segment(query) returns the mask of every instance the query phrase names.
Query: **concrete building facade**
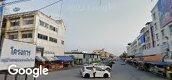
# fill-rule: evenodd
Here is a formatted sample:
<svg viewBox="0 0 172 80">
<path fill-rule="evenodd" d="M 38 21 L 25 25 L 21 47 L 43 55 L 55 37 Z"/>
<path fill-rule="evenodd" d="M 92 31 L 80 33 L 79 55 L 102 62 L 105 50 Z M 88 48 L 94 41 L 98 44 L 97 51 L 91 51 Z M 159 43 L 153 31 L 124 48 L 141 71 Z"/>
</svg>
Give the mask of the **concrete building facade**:
<svg viewBox="0 0 172 80">
<path fill-rule="evenodd" d="M 155 37 L 156 38 L 155 28 L 153 24 L 153 22 L 148 22 L 144 25 L 146 26 L 144 27 L 140 30 L 140 34 L 139 35 L 132 43 L 128 43 L 127 50 L 127 52 L 129 56 L 132 55 L 138 56 L 149 55 L 155 54 L 158 52 L 154 53 L 156 52 L 150 52 L 151 50 L 154 51 L 159 51 L 159 49 L 156 44 L 157 44 L 156 41 Z"/>
<path fill-rule="evenodd" d="M 90 63 L 98 61 L 100 61 L 100 56 L 98 54 L 92 53 L 88 53 L 82 52 L 76 51 L 78 52 L 65 52 L 65 55 L 68 56 L 73 56 L 75 59 L 75 64 L 81 64 Z"/>
<path fill-rule="evenodd" d="M 152 10 L 151 13 L 152 13 L 153 25 L 154 23 L 156 38 L 155 36 L 156 46 L 161 48 L 161 52 L 165 54 L 164 55 L 168 54 L 169 55 L 167 56 L 172 58 L 172 53 L 171 55 L 172 51 L 172 17 L 171 13 L 172 15 L 172 10 L 170 5 L 172 5 L 172 2 L 169 0 L 167 0 L 163 2 L 160 2 L 163 0 L 159 0 L 155 6 Z M 165 3 L 169 3 L 165 5 L 166 6 L 162 5 Z M 163 8 L 165 9 L 162 9 Z"/>
<path fill-rule="evenodd" d="M 36 55 L 39 56 L 51 56 L 60 55 L 64 55 L 64 38 L 65 28 L 63 20 L 55 20 L 50 17 L 39 11 L 29 11 L 31 12 L 26 12 L 13 14 L 7 15 L 4 16 L 3 26 L 4 30 L 3 29 L 4 36 L 2 37 L 9 39 L 17 40 L 19 41 L 31 43 L 36 45 L 37 46 L 36 51 L 37 51 Z"/>
<path fill-rule="evenodd" d="M 127 47 L 127 53 L 130 55 L 136 55 L 134 51 L 133 53 L 134 50 L 138 50 L 138 55 L 140 52 L 143 56 L 148 55 L 152 55 L 157 54 L 164 55 L 168 53 L 169 56 L 171 56 L 172 48 L 172 15 L 169 14 L 172 14 L 172 9 L 170 9 L 170 5 L 162 5 L 165 3 L 172 4 L 172 2 L 169 1 L 171 0 L 164 0 L 166 1 L 159 0 L 152 10 L 151 12 L 152 14 L 152 21 L 147 23 L 146 22 L 145 28 L 144 26 L 140 32 L 140 34 L 134 41 L 134 42 L 130 43 Z M 133 45 L 131 44 L 134 44 L 135 41 L 138 41 L 138 46 L 133 49 Z M 164 9 L 161 9 L 162 8 Z M 163 12 L 164 11 L 166 12 Z"/>
<path fill-rule="evenodd" d="M 106 51 L 104 50 L 106 49 L 101 49 L 99 50 L 93 50 L 94 55 L 95 54 L 98 54 L 100 57 L 100 59 L 108 59 L 110 56 L 112 54 Z"/>
</svg>

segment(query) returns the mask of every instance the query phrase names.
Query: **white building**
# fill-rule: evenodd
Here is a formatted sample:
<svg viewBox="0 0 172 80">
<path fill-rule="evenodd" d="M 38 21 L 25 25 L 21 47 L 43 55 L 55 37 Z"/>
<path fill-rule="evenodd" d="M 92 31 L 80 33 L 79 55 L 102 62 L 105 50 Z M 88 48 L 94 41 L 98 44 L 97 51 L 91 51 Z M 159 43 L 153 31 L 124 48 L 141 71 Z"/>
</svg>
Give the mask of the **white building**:
<svg viewBox="0 0 172 80">
<path fill-rule="evenodd" d="M 127 50 L 127 54 L 130 56 L 132 56 L 138 53 L 138 39 L 135 39 L 132 43 L 128 43 Z"/>
<path fill-rule="evenodd" d="M 26 12 L 18 13 L 7 15 L 4 16 L 3 27 L 5 29 L 4 32 L 4 37 L 10 39 L 26 42 L 34 44 L 37 46 L 37 54 L 35 55 L 42 56 L 51 56 L 60 55 L 64 55 L 64 38 L 65 28 L 63 20 L 55 20 L 50 17 L 52 16 L 48 16 L 43 13 L 39 11 L 29 11 L 31 12 Z"/>
<path fill-rule="evenodd" d="M 99 54 L 93 53 L 84 53 L 82 50 L 81 52 L 77 51 L 74 51 L 70 52 L 65 52 L 65 55 L 68 56 L 73 56 L 75 59 L 75 64 L 79 64 L 90 63 L 97 61 L 100 61 L 100 57 Z"/>
<path fill-rule="evenodd" d="M 138 40 L 138 46 L 133 49 L 131 44 L 134 44 L 134 42 L 127 46 L 127 50 L 128 54 L 135 54 L 135 53 L 131 51 L 136 50 L 138 49 L 139 53 L 142 53 L 144 55 L 161 54 L 163 54 L 167 52 L 171 52 L 172 50 L 172 14 L 171 16 L 172 12 L 171 6 L 172 4 L 171 0 L 159 0 L 152 10 L 151 12 L 152 14 L 152 21 L 146 24 L 146 26 L 141 30 L 140 35 L 135 39 Z M 144 36 L 144 42 L 142 39 L 141 44 L 139 38 L 140 40 L 141 36 Z"/>
<path fill-rule="evenodd" d="M 165 6 L 161 3 L 167 3 L 172 5 L 172 2 L 168 2 L 171 0 L 167 0 L 163 2 L 160 1 L 162 0 L 159 0 L 159 1 L 152 10 L 151 13 L 152 11 L 153 24 L 154 22 L 155 29 L 156 39 L 155 37 L 156 45 L 157 46 L 161 47 L 162 51 L 162 52 L 166 52 L 168 48 L 170 52 L 171 50 L 172 52 L 172 15 L 169 14 L 172 14 L 172 9 L 170 7 L 172 6 L 168 5 Z M 161 8 L 164 8 L 164 10 L 161 10 Z"/>
</svg>

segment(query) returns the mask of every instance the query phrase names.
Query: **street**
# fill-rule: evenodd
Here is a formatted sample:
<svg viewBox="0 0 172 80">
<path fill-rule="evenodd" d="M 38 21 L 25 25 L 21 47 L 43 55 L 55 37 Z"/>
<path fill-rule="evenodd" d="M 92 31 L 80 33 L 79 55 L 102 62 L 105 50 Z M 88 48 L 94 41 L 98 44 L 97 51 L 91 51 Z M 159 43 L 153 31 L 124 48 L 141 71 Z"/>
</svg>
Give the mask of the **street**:
<svg viewBox="0 0 172 80">
<path fill-rule="evenodd" d="M 163 78 L 158 76 L 159 75 L 155 75 L 151 73 L 138 70 L 135 68 L 127 64 L 125 65 L 121 65 L 124 63 L 120 61 L 117 61 L 119 62 L 115 62 L 117 63 L 113 65 L 113 69 L 111 73 L 111 78 L 107 78 L 106 80 L 167 80 Z M 39 80 L 88 80 L 83 78 L 82 78 L 79 73 L 80 68 L 79 70 L 79 68 L 75 69 L 72 69 L 60 71 L 54 72 L 50 72 L 48 76 L 41 76 L 38 78 L 36 79 Z M 91 78 L 89 79 L 100 80 L 105 80 L 105 78 Z"/>
</svg>

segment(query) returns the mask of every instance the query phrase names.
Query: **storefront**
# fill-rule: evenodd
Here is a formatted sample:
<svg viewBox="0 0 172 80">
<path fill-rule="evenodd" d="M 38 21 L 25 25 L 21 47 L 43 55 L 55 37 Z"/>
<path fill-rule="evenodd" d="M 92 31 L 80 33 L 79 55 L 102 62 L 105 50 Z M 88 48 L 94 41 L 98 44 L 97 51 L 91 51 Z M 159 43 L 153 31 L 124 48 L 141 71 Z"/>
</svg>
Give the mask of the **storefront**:
<svg viewBox="0 0 172 80">
<path fill-rule="evenodd" d="M 64 68 L 66 67 L 70 67 L 74 66 L 74 59 L 70 56 L 55 56 L 58 58 L 58 62 L 62 63 Z"/>
<path fill-rule="evenodd" d="M 43 57 L 37 56 L 36 55 L 35 60 L 36 66 L 35 64 L 36 67 L 40 65 L 45 65 L 45 59 Z"/>
<path fill-rule="evenodd" d="M 37 56 L 35 57 L 36 61 L 35 59 L 36 67 L 37 67 L 41 65 L 44 67 L 49 69 L 49 71 L 53 71 L 58 70 L 65 68 L 74 66 L 74 59 L 70 56 L 57 56 L 53 57 L 45 56 Z"/>
</svg>

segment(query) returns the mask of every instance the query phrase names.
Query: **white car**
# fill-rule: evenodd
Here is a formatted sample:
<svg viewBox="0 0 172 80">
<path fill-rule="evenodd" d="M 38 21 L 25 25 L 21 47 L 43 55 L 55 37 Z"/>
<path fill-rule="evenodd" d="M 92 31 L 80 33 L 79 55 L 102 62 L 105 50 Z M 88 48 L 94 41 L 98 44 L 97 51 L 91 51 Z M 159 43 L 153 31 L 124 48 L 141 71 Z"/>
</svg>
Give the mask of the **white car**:
<svg viewBox="0 0 172 80">
<path fill-rule="evenodd" d="M 92 66 L 99 67 L 110 72 L 112 70 L 111 67 L 107 66 L 103 64 L 101 64 L 93 63 Z"/>
<path fill-rule="evenodd" d="M 82 76 L 82 77 L 87 78 L 94 77 L 93 72 L 94 74 L 93 70 L 93 66 L 83 66 L 83 67 L 80 72 Z M 109 78 L 111 76 L 109 71 L 103 69 L 99 67 L 95 67 L 96 73 L 95 72 L 95 77 L 100 77 Z"/>
<path fill-rule="evenodd" d="M 110 72 L 112 70 L 111 67 L 107 66 L 103 64 L 97 64 L 99 65 L 94 65 L 101 68 Z"/>
</svg>

